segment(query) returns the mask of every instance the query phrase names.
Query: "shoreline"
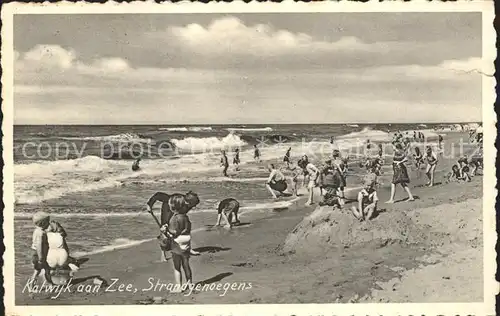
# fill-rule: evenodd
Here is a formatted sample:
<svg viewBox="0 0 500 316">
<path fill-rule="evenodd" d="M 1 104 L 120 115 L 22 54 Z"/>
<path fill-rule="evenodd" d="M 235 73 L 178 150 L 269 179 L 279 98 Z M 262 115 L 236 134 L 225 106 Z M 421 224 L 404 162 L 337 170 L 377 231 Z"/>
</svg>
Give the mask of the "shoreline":
<svg viewBox="0 0 500 316">
<path fill-rule="evenodd" d="M 195 282 L 200 281 L 206 284 L 228 283 L 252 283 L 252 290 L 230 291 L 222 296 L 215 292 L 202 292 L 187 296 L 163 292 L 139 291 L 135 293 L 101 292 L 96 294 L 80 293 L 63 294 L 56 301 L 37 295 L 33 300 L 21 292 L 23 285 L 21 276 L 16 276 L 16 304 L 36 305 L 99 304 L 140 304 L 154 297 L 162 296 L 164 303 L 245 303 L 284 303 L 301 302 L 308 303 L 349 302 L 354 296 L 363 297 L 371 292 L 378 282 L 389 282 L 398 275 L 419 267 L 413 262 L 424 255 L 434 253 L 434 249 L 423 249 L 419 246 L 408 246 L 393 243 L 377 249 L 372 242 L 356 245 L 350 248 L 331 248 L 329 253 L 318 253 L 314 256 L 284 255 L 277 252 L 291 231 L 306 217 L 317 209 L 317 204 L 311 207 L 304 207 L 305 195 L 287 209 L 268 212 L 267 216 L 259 218 L 249 212 L 248 224 L 229 231 L 223 228 L 209 228 L 202 226 L 203 230 L 193 235 L 193 248 L 201 252 L 201 256 L 191 258 Z M 147 288 L 150 277 L 167 282 L 173 282 L 172 262 L 158 263 L 160 252 L 155 240 L 132 247 L 90 256 L 89 262 L 84 264 L 77 277 L 81 278 L 98 275 L 108 280 L 116 278 L 139 289 Z M 380 207 L 386 210 L 379 215 L 380 219 L 395 212 L 412 212 L 442 205 L 457 205 L 471 199 L 482 199 L 482 177 L 475 177 L 472 182 L 443 184 L 430 188 L 422 186 L 425 180 L 412 178 L 411 188 L 414 196 L 421 196 L 414 202 L 401 202 L 390 205 L 384 203 L 389 194 L 387 186 L 379 189 Z M 450 161 L 446 161 L 435 175 L 437 183 L 448 170 Z M 404 196 L 399 187 L 396 199 Z M 396 272 L 390 269 L 401 266 L 402 271 Z M 380 269 L 380 259 L 388 266 Z M 82 284 L 92 283 L 90 279 L 82 281 Z M 445 142 L 445 147 L 452 141 Z M 346 204 L 346 209 L 352 205 Z"/>
</svg>

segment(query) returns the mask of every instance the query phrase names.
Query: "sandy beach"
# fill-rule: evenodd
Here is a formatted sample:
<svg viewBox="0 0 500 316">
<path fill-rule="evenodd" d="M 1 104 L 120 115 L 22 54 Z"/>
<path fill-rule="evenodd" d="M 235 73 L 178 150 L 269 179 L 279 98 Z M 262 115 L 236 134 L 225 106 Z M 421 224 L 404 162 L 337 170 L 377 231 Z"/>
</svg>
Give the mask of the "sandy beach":
<svg viewBox="0 0 500 316">
<path fill-rule="evenodd" d="M 160 253 L 156 241 L 146 242 L 134 247 L 92 255 L 76 276 L 72 293 L 62 293 L 55 299 L 50 299 L 55 294 L 41 293 L 28 296 L 23 278 L 17 278 L 15 303 L 25 305 L 52 304 L 56 305 L 101 304 L 185 304 L 287 303 L 370 302 L 463 302 L 482 301 L 482 176 L 475 176 L 470 183 L 444 183 L 443 178 L 457 158 L 440 160 L 436 174 L 436 186 L 429 188 L 425 186 L 425 176 L 416 179 L 413 171 L 410 187 L 417 198 L 414 202 L 403 201 L 404 194 L 399 187 L 395 204 L 384 204 L 390 193 L 386 182 L 379 190 L 381 212 L 372 221 L 360 223 L 354 219 L 348 210 L 349 204 L 341 211 L 332 211 L 330 207 L 305 206 L 303 196 L 286 209 L 270 210 L 266 217 L 246 217 L 243 224 L 230 230 L 202 225 L 202 229 L 193 234 L 193 247 L 202 255 L 190 257 L 195 281 L 205 286 L 206 290 L 173 295 L 159 285 L 174 282 L 171 262 L 159 262 Z M 111 285 L 94 292 L 83 287 L 92 288 L 95 276 L 105 279 Z M 450 133 L 446 138 L 445 151 L 464 134 Z"/>
</svg>

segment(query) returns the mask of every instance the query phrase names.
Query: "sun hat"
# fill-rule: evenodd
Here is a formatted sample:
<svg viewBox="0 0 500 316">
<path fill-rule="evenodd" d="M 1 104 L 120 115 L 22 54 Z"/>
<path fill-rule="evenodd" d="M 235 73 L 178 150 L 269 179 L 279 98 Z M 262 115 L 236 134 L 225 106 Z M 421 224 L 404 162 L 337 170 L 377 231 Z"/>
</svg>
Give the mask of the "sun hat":
<svg viewBox="0 0 500 316">
<path fill-rule="evenodd" d="M 38 223 L 43 220 L 48 219 L 50 216 L 46 212 L 40 211 L 38 212 L 37 212 L 33 215 L 32 220 L 34 224 Z"/>
</svg>

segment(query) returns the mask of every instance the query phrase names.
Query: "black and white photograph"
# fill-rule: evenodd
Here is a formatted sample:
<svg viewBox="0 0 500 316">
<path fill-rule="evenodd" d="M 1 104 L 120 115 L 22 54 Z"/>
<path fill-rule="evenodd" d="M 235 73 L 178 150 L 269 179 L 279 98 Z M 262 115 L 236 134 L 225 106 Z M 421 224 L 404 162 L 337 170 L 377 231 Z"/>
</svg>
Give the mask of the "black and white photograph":
<svg viewBox="0 0 500 316">
<path fill-rule="evenodd" d="M 471 303 L 477 311 L 493 315 L 493 272 L 495 136 L 492 5 L 464 3 L 452 7 L 428 3 L 423 10 L 345 11 L 341 5 L 279 11 L 259 5 L 260 10 L 224 10 L 224 5 L 170 11 L 113 5 L 94 13 L 90 7 L 64 12 L 70 5 L 30 8 L 19 3 L 2 12 L 3 32 L 13 32 L 2 48 L 4 112 L 5 216 L 7 271 L 12 313 L 24 306 L 77 306 L 154 305 L 203 305 L 217 304 L 221 306 L 283 304 L 284 312 L 289 304 L 337 304 L 345 307 L 371 303 Z"/>
</svg>

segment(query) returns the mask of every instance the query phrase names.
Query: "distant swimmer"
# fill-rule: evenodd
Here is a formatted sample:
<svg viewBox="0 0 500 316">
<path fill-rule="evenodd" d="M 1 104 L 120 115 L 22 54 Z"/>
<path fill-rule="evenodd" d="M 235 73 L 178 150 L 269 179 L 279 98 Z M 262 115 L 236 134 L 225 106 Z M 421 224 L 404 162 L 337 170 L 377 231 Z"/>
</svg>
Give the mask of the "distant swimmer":
<svg viewBox="0 0 500 316">
<path fill-rule="evenodd" d="M 275 199 L 284 194 L 288 186 L 284 174 L 276 168 L 274 164 L 269 164 L 268 167 L 270 174 L 266 183 L 266 187 Z"/>
<path fill-rule="evenodd" d="M 256 162 L 260 162 L 260 151 L 258 147 L 256 146 L 258 145 L 254 145 L 254 159 Z"/>
<path fill-rule="evenodd" d="M 233 165 L 235 166 L 235 170 L 237 171 L 239 170 L 240 158 L 240 152 L 238 148 L 236 149 L 235 150 L 233 161 Z"/>
<path fill-rule="evenodd" d="M 222 156 L 220 162 L 221 163 L 221 167 L 223 167 L 223 176 L 228 177 L 227 171 L 229 167 L 228 157 L 227 156 L 225 151 L 223 149 L 221 152 Z"/>
<path fill-rule="evenodd" d="M 288 167 L 289 167 L 291 162 L 290 158 L 291 154 L 291 148 L 290 146 L 287 150 L 283 159 L 283 162 L 285 162 L 287 166 Z"/>
<path fill-rule="evenodd" d="M 218 208 L 218 214 L 217 221 L 215 226 L 220 226 L 222 217 L 224 217 L 227 226 L 230 228 L 235 224 L 239 224 L 240 222 L 238 218 L 238 212 L 240 207 L 240 203 L 236 199 L 232 198 L 226 198 L 219 203 Z M 234 215 L 234 221 L 232 220 Z"/>
<path fill-rule="evenodd" d="M 334 145 L 333 144 L 335 143 L 335 139 L 334 136 L 331 136 L 330 140 L 330 144 Z"/>
<path fill-rule="evenodd" d="M 136 171 L 140 170 L 140 166 L 139 166 L 141 159 L 142 158 L 139 158 L 135 160 L 132 166 L 132 171 Z"/>
</svg>

